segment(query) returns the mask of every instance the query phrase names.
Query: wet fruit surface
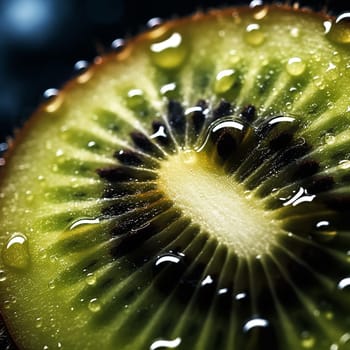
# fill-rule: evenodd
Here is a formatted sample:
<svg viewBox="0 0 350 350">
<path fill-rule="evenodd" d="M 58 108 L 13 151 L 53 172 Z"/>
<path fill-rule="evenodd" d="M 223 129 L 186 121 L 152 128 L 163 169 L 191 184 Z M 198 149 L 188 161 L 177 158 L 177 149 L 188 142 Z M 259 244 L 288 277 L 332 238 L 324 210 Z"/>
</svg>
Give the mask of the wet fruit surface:
<svg viewBox="0 0 350 350">
<path fill-rule="evenodd" d="M 349 242 L 348 237 L 349 175 L 348 102 L 344 97 L 349 91 L 349 48 L 345 39 L 347 26 L 343 21 L 285 7 L 260 6 L 212 13 L 152 28 L 149 32 L 98 61 L 90 70 L 84 62 L 79 62 L 77 79 L 61 91 L 50 89 L 45 94 L 48 100 L 25 131 L 3 170 L 0 191 L 1 227 L 1 309 L 18 343 L 22 348 L 94 348 L 97 340 L 106 349 L 178 348 L 183 349 L 262 349 L 317 349 L 346 348 L 350 329 L 348 287 Z"/>
</svg>

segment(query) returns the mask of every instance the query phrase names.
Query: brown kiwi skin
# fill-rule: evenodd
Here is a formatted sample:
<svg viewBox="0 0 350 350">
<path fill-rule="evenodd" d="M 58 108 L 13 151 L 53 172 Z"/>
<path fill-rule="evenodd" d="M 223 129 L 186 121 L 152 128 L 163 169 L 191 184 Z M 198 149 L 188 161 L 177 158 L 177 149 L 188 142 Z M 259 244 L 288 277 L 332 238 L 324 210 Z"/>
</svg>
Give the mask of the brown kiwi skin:
<svg viewBox="0 0 350 350">
<path fill-rule="evenodd" d="M 7 138 L 8 148 L 2 157 L 5 161 L 5 165 L 0 167 L 0 189 L 5 177 L 10 176 L 6 163 L 10 161 L 18 145 L 24 142 L 30 130 L 36 127 L 36 123 L 40 123 L 46 104 L 42 104 L 36 110 L 30 118 L 25 123 L 20 130 L 16 130 L 14 138 Z M 214 17 L 226 16 L 239 10 L 243 14 L 251 10 L 248 6 L 237 6 L 219 9 L 211 9 L 207 11 L 198 11 L 189 16 L 172 20 L 160 25 L 168 30 L 175 26 L 186 26 L 187 23 L 192 22 L 204 21 L 209 18 Z M 95 74 L 107 63 L 116 59 L 121 60 L 126 59 L 133 49 L 143 42 L 149 40 L 149 30 L 127 41 L 126 45 L 119 53 L 105 53 L 101 56 L 98 56 L 88 68 Z M 317 12 L 313 11 L 312 8 L 306 7 L 293 6 L 287 4 L 271 4 L 265 5 L 272 9 L 277 9 L 281 11 L 303 13 L 325 20 L 333 20 L 336 18 L 324 10 Z M 10 332 L 7 328 L 5 323 L 0 313 L 0 350 L 17 350 L 19 349 L 11 337 Z M 65 95 L 69 95 L 71 90 L 74 90 L 79 83 L 76 78 L 69 81 L 63 86 L 61 90 Z"/>
</svg>

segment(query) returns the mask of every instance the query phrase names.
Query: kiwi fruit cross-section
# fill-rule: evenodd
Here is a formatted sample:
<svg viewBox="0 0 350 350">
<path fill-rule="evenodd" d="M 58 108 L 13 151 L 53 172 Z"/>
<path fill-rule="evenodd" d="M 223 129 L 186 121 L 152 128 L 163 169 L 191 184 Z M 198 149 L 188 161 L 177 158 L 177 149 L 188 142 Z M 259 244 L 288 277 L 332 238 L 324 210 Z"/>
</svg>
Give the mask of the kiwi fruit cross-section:
<svg viewBox="0 0 350 350">
<path fill-rule="evenodd" d="M 337 18 L 284 4 L 214 10 L 161 24 L 130 41 L 117 51 L 101 57 L 42 106 L 17 136 L 0 172 L 0 311 L 15 345 L 5 345 L 13 349 L 116 349 L 147 350 L 164 349 L 297 350 L 301 349 L 334 350 L 350 349 L 350 91 L 350 25 L 347 13 Z"/>
</svg>

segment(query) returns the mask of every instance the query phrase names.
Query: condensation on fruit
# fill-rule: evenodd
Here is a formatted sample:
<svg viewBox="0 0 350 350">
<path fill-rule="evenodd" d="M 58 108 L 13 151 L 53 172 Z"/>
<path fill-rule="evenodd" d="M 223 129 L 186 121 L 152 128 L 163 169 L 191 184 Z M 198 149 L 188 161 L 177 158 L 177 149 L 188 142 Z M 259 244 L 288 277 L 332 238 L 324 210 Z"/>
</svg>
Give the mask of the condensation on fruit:
<svg viewBox="0 0 350 350">
<path fill-rule="evenodd" d="M 253 46 L 258 46 L 262 44 L 265 40 L 266 36 L 260 25 L 256 23 L 250 23 L 246 28 L 244 38 L 247 43 Z"/>
<path fill-rule="evenodd" d="M 28 239 L 24 234 L 16 232 L 8 240 L 4 246 L 2 253 L 2 258 L 3 262 L 6 266 L 20 270 L 24 270 L 28 268 L 31 260 L 29 252 L 29 248 Z"/>
<path fill-rule="evenodd" d="M 181 34 L 177 32 L 174 32 L 166 37 L 164 40 L 155 42 L 150 45 L 151 58 L 154 64 L 163 69 L 167 69 L 172 70 L 180 67 L 185 60 L 187 56 L 189 50 Z"/>
<path fill-rule="evenodd" d="M 47 104 L 46 103 L 45 110 L 49 113 L 53 113 L 57 111 L 61 106 L 63 102 L 63 93 L 58 90 L 54 88 L 49 88 L 51 89 L 48 89 L 44 92 L 43 97 Z"/>
<path fill-rule="evenodd" d="M 231 69 L 227 69 L 220 71 L 216 76 L 216 77 L 214 85 L 214 92 L 217 94 L 223 94 L 229 91 L 234 85 L 237 79 L 235 70 Z"/>
<path fill-rule="evenodd" d="M 286 69 L 288 73 L 292 76 L 299 76 L 303 74 L 305 72 L 306 66 L 305 62 L 299 57 L 293 57 L 289 59 L 286 65 Z"/>
<path fill-rule="evenodd" d="M 333 21 L 325 21 L 324 23 L 325 33 L 328 39 L 333 42 L 341 44 L 350 44 L 350 25 L 349 27 L 350 19 L 350 13 L 344 13 L 340 15 Z"/>
<path fill-rule="evenodd" d="M 76 62 L 74 66 L 74 70 L 77 75 L 77 82 L 81 84 L 83 84 L 89 81 L 93 75 L 93 70 L 91 69 L 89 69 L 89 62 L 85 60 L 80 60 Z"/>
</svg>

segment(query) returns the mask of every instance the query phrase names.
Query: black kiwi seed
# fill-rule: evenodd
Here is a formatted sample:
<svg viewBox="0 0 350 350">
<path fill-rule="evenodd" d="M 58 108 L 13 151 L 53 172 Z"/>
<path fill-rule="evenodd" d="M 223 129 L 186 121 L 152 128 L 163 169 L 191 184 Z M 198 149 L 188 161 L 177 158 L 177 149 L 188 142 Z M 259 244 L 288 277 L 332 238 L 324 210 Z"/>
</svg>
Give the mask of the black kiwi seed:
<svg viewBox="0 0 350 350">
<path fill-rule="evenodd" d="M 349 160 L 348 99 L 350 76 L 349 25 L 346 14 L 336 19 L 285 5 L 265 5 L 219 10 L 163 24 L 156 21 L 146 33 L 127 43 L 115 41 L 115 51 L 81 70 L 79 76 L 42 106 L 8 152 L 0 176 L 0 311 L 14 342 L 0 333 L 0 346 L 5 349 L 119 349 L 209 349 L 342 350 L 350 347 L 350 279 Z"/>
</svg>

